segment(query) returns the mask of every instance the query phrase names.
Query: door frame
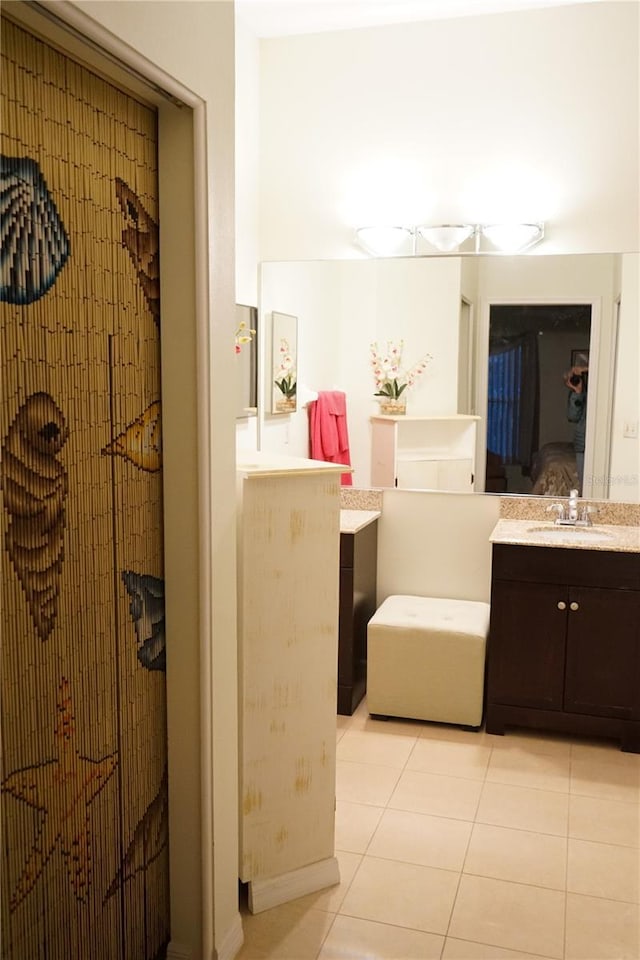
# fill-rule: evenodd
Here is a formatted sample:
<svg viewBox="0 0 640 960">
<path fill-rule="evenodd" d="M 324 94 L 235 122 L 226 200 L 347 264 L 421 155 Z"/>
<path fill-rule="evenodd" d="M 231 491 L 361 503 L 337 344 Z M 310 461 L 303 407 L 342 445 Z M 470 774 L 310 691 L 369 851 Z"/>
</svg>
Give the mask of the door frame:
<svg viewBox="0 0 640 960">
<path fill-rule="evenodd" d="M 610 452 L 610 444 L 606 442 L 606 431 L 610 429 L 612 408 L 612 383 L 616 330 L 612 322 L 609 336 L 604 336 L 602 320 L 603 310 L 602 298 L 571 297 L 528 298 L 483 298 L 480 303 L 476 360 L 476 409 L 479 414 L 477 460 L 477 489 L 485 491 L 488 394 L 489 332 L 491 307 L 501 305 L 524 305 L 549 306 L 557 304 L 566 305 L 587 305 L 591 307 L 590 358 L 590 370 L 595 370 L 595 376 L 590 374 L 585 443 L 585 456 L 583 498 L 602 499 L 608 495 L 608 483 Z"/>
</svg>

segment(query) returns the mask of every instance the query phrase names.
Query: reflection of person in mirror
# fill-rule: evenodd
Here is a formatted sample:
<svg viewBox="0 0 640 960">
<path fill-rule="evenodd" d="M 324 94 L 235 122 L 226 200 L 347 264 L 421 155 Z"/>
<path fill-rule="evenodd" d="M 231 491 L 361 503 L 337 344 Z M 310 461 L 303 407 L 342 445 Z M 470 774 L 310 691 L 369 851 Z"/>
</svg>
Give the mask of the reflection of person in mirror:
<svg viewBox="0 0 640 960">
<path fill-rule="evenodd" d="M 564 381 L 569 391 L 567 406 L 567 419 L 575 425 L 573 441 L 576 458 L 576 465 L 578 477 L 578 485 L 581 494 L 583 483 L 587 396 L 588 366 L 576 365 L 564 374 Z"/>
</svg>

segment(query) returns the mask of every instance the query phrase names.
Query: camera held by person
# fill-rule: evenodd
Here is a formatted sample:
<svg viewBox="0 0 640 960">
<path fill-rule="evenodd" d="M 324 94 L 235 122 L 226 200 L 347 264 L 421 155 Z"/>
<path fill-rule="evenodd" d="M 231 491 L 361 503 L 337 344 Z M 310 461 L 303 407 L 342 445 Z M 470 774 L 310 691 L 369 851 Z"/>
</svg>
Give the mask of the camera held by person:
<svg viewBox="0 0 640 960">
<path fill-rule="evenodd" d="M 571 390 L 579 394 L 587 391 L 588 370 L 588 366 L 573 366 L 564 376 L 564 380 L 567 387 Z"/>
</svg>

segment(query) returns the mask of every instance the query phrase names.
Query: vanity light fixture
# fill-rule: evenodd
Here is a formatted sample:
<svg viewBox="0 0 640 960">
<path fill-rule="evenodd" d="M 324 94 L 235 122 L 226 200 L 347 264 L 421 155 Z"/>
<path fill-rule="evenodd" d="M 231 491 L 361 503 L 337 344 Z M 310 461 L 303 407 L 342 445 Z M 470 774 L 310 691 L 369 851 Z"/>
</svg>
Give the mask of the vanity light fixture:
<svg viewBox="0 0 640 960">
<path fill-rule="evenodd" d="M 502 224 L 485 225 L 480 227 L 483 236 L 502 253 L 519 253 L 538 243 L 544 237 L 544 223 L 504 223 Z"/>
<path fill-rule="evenodd" d="M 418 234 L 427 242 L 442 252 L 448 253 L 458 249 L 461 245 L 475 234 L 477 229 L 475 225 L 452 225 L 446 224 L 438 226 L 421 226 L 417 227 Z"/>
<path fill-rule="evenodd" d="M 376 226 L 357 228 L 356 240 L 365 251 L 374 256 L 420 255 L 419 238 L 443 254 L 454 254 L 468 241 L 473 240 L 462 253 L 489 254 L 513 254 L 525 252 L 544 238 L 544 222 L 532 223 L 462 224 L 420 225 L 415 227 L 397 226 Z"/>
<path fill-rule="evenodd" d="M 368 252 L 375 256 L 392 256 L 398 254 L 406 242 L 414 239 L 413 229 L 402 226 L 372 226 L 357 228 L 356 237 L 360 245 Z"/>
</svg>

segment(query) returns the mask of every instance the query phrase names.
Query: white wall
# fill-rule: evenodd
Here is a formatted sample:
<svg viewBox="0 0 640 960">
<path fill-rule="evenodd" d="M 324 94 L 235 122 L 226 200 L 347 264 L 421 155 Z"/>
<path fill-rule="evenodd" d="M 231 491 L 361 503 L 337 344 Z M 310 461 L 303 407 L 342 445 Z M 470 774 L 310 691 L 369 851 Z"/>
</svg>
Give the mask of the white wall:
<svg viewBox="0 0 640 960">
<path fill-rule="evenodd" d="M 389 595 L 398 594 L 455 598 L 488 602 L 490 598 L 491 568 L 491 545 L 488 538 L 500 515 L 500 498 L 494 495 L 478 496 L 471 494 L 444 494 L 415 491 L 385 490 L 383 496 L 383 508 L 378 530 L 378 560 L 377 599 L 379 604 Z"/>
<path fill-rule="evenodd" d="M 612 499 L 628 502 L 640 501 L 640 423 L 640 256 L 627 255 L 622 258 L 621 297 L 615 375 L 617 387 L 613 412 L 611 435 L 612 439 L 610 473 L 610 495 Z M 636 438 L 624 436 L 626 425 L 635 426 Z"/>
<path fill-rule="evenodd" d="M 260 64 L 259 41 L 239 16 L 235 20 L 235 209 L 236 235 L 235 251 L 236 255 L 236 303 L 258 306 L 258 240 L 259 226 L 258 213 L 259 201 L 258 194 L 260 143 L 259 119 L 260 97 Z"/>
<path fill-rule="evenodd" d="M 605 2 L 267 40 L 260 44 L 261 152 L 260 175 L 260 255 L 262 260 L 361 257 L 352 240 L 354 227 L 371 223 L 489 222 L 506 218 L 545 221 L 548 227 L 541 253 L 636 251 L 640 249 L 638 191 L 638 3 Z"/>
</svg>

